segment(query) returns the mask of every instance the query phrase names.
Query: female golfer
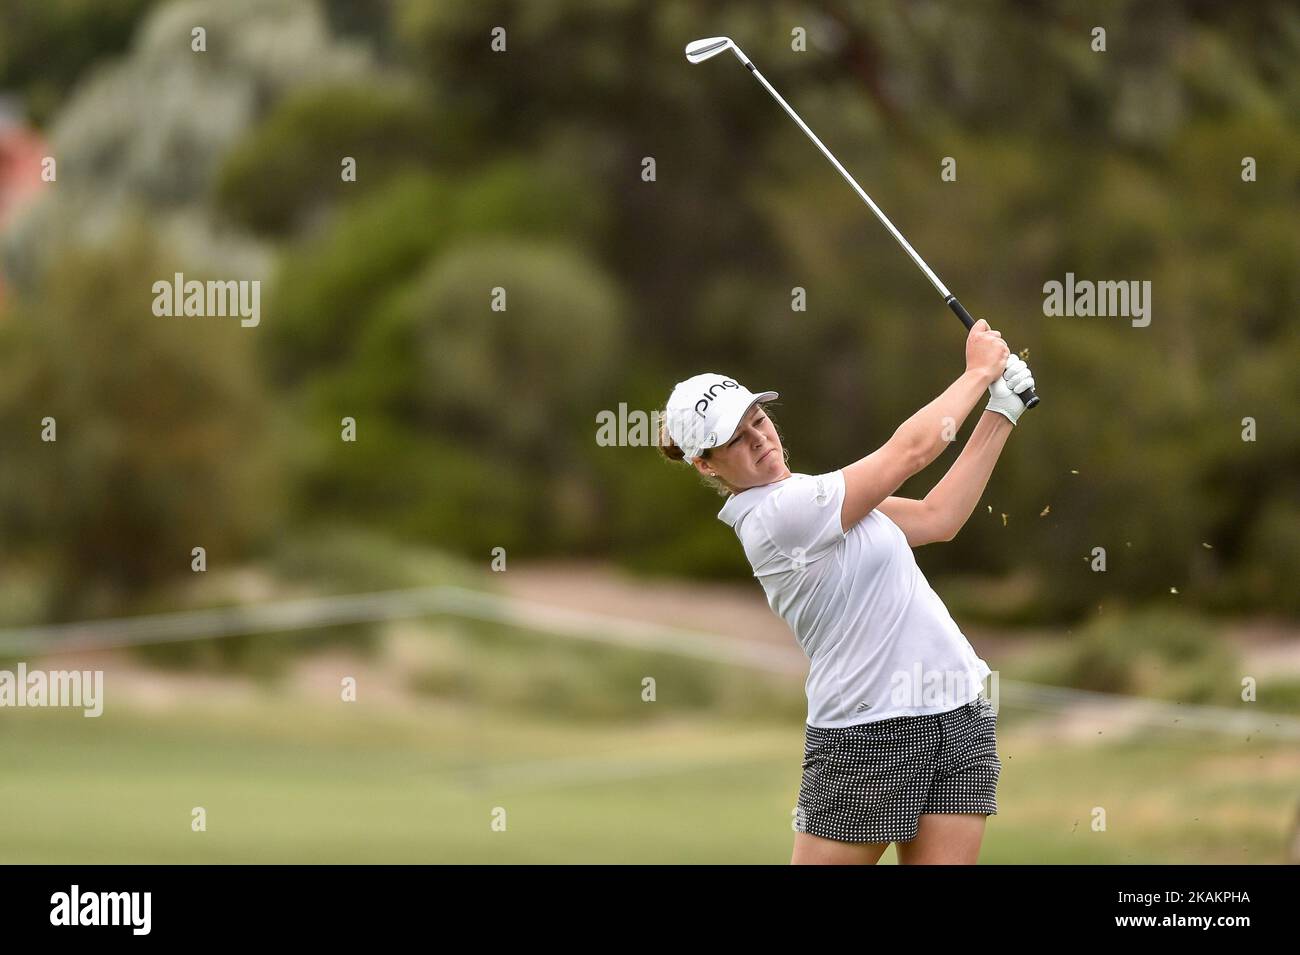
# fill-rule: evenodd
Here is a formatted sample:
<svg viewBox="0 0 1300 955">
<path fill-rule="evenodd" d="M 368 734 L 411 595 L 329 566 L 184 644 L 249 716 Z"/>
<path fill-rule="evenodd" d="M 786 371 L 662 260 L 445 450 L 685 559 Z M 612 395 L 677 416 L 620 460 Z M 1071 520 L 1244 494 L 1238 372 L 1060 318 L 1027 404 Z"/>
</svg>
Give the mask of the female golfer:
<svg viewBox="0 0 1300 955">
<path fill-rule="evenodd" d="M 763 403 L 779 397 L 775 392 L 752 393 L 730 377 L 700 374 L 676 385 L 666 408 L 658 444 L 667 458 L 686 461 L 728 499 L 717 516 L 734 529 L 774 612 L 788 623 L 810 660 L 805 754 L 794 824 L 796 832 L 792 863 L 876 863 L 892 841 L 902 863 L 976 863 L 987 815 L 996 813 L 995 793 L 1001 767 L 995 740 L 996 712 L 980 691 L 990 669 L 971 647 L 918 567 L 909 548 L 952 539 L 971 515 L 1023 406 L 1017 394 L 1035 384 L 1028 367 L 982 319 L 970 329 L 966 343 L 966 371 L 942 394 L 903 423 L 882 447 L 842 469 L 813 476 L 789 471 L 782 441 Z M 943 479 L 921 501 L 890 495 L 931 463 L 952 439 L 986 389 L 991 399 L 965 446 Z"/>
</svg>

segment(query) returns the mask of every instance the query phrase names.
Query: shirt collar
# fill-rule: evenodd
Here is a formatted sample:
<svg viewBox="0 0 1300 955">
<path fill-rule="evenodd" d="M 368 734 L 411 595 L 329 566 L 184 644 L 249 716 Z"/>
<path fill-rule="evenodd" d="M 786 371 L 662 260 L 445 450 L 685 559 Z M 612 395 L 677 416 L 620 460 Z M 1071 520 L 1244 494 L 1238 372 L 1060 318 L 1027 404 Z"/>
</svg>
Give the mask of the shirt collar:
<svg viewBox="0 0 1300 955">
<path fill-rule="evenodd" d="M 792 473 L 789 477 L 769 484 L 752 487 L 731 495 L 718 513 L 717 517 L 729 526 L 734 527 L 739 520 L 778 487 L 796 477 L 800 477 L 805 475 Z"/>
</svg>

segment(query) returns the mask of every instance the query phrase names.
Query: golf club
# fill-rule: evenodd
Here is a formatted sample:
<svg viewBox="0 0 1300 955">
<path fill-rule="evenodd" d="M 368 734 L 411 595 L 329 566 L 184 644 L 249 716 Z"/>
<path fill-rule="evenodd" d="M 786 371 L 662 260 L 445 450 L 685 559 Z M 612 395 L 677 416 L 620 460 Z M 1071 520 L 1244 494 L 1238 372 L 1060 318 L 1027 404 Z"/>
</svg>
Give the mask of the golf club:
<svg viewBox="0 0 1300 955">
<path fill-rule="evenodd" d="M 729 37 L 711 37 L 690 42 L 685 49 L 686 58 L 693 64 L 702 62 L 728 50 L 734 52 L 736 56 L 789 115 L 858 194 L 926 276 L 967 329 L 971 329 L 975 321 L 958 300 L 943 284 L 876 204 L 807 125 L 756 68 L 750 60 Z M 1033 388 L 1017 393 L 1027 409 L 1035 407 L 1040 401 Z"/>
</svg>

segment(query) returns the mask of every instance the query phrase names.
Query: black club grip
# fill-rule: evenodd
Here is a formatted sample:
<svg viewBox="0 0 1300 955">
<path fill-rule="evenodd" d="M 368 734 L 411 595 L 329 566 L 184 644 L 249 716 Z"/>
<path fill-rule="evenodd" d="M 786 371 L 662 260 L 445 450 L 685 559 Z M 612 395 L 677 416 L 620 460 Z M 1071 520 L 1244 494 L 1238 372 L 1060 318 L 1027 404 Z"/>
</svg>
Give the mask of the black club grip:
<svg viewBox="0 0 1300 955">
<path fill-rule="evenodd" d="M 956 297 L 950 295 L 945 301 L 968 330 L 974 325 L 975 321 Z M 1034 408 L 1039 402 L 1039 398 L 1032 387 L 1016 394 L 1024 403 L 1026 410 Z"/>
</svg>

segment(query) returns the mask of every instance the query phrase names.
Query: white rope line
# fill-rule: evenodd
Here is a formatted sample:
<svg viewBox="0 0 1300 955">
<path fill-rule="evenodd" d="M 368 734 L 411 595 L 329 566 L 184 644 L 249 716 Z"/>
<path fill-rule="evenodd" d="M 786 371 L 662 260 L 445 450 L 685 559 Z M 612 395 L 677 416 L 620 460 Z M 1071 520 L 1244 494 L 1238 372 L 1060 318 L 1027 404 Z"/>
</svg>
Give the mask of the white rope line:
<svg viewBox="0 0 1300 955">
<path fill-rule="evenodd" d="M 525 629 L 770 670 L 779 673 L 799 672 L 806 665 L 805 658 L 791 647 L 755 643 L 742 639 L 535 603 L 452 586 L 439 586 L 353 595 L 306 598 L 259 605 L 229 607 L 113 619 L 0 630 L 0 653 L 55 653 L 181 642 L 251 633 L 305 629 L 350 623 L 445 615 L 504 623 Z"/>
<path fill-rule="evenodd" d="M 306 598 L 260 604 L 0 630 L 0 655 L 39 655 L 172 643 L 253 633 L 303 630 L 335 625 L 438 615 L 489 621 L 561 637 L 673 654 L 793 676 L 807 672 L 807 657 L 793 645 L 762 644 L 740 638 L 536 603 L 454 586 L 437 586 L 360 594 Z M 1004 679 L 999 681 L 999 700 L 1024 708 L 1058 711 L 1092 705 L 1152 727 L 1292 739 L 1300 739 L 1300 718 L 1284 714 L 1196 704 L 1185 704 Z"/>
</svg>

